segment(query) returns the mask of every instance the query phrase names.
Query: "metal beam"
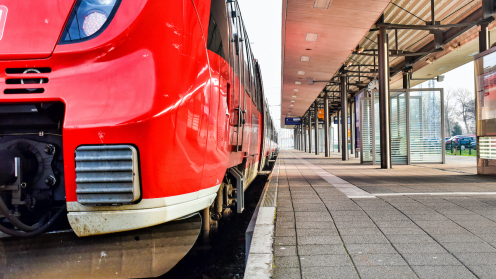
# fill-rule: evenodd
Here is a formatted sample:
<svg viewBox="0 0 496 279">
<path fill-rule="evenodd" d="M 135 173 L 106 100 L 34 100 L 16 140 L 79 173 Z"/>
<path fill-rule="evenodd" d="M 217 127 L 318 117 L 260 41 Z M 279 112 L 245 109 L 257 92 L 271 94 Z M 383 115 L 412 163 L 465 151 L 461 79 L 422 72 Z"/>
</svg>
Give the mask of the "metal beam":
<svg viewBox="0 0 496 279">
<path fill-rule="evenodd" d="M 307 138 L 306 133 L 307 135 L 307 129 L 305 124 L 303 124 L 303 136 L 302 134 L 303 140 L 303 148 L 304 146 L 303 151 L 306 152 L 307 152 Z M 306 120 L 307 119 L 303 119 L 302 123 L 304 123 Z"/>
<path fill-rule="evenodd" d="M 403 89 L 410 89 L 410 75 L 409 73 L 404 71 L 403 74 Z"/>
<path fill-rule="evenodd" d="M 312 129 L 311 116 L 311 112 L 309 109 L 308 118 L 307 116 L 308 124 L 308 152 L 311 153 L 312 153 Z"/>
<path fill-rule="evenodd" d="M 379 72 L 375 70 L 365 71 L 358 71 L 350 70 L 346 70 L 347 73 L 357 73 L 372 74 L 376 74 Z"/>
<path fill-rule="evenodd" d="M 450 29 L 443 32 L 443 46 L 449 43 L 472 28 L 477 25 L 476 21 L 483 18 L 483 9 L 484 8 L 480 7 L 469 15 L 462 19 L 459 23 L 465 24 L 467 26 L 459 27 L 455 27 Z M 392 70 L 392 76 L 402 71 L 406 67 L 414 64 L 422 60 L 427 55 L 418 55 L 420 56 L 408 57 L 405 58 L 412 58 L 408 61 L 404 60 L 398 63 Z M 435 42 L 431 41 L 421 48 L 417 53 L 424 53 L 434 48 L 435 46 Z"/>
<path fill-rule="evenodd" d="M 328 96 L 329 95 L 325 94 L 324 99 L 324 135 L 325 153 L 325 157 L 329 157 L 330 156 L 329 143 L 329 103 Z"/>
<path fill-rule="evenodd" d="M 314 112 L 315 130 L 315 155 L 319 155 L 319 146 L 318 129 L 319 124 L 318 117 L 318 108 L 317 101 L 314 102 L 316 102 L 314 106 Z"/>
<path fill-rule="evenodd" d="M 338 136 L 337 134 L 338 138 L 338 152 L 341 152 L 341 125 L 340 110 L 337 110 L 337 122 L 338 122 L 337 126 Z"/>
<path fill-rule="evenodd" d="M 350 154 L 354 154 L 355 152 L 355 125 L 356 123 L 354 121 L 354 113 L 353 111 L 354 101 L 350 103 L 350 141 L 350 145 L 351 149 L 350 150 Z"/>
<path fill-rule="evenodd" d="M 341 146 L 342 154 L 342 159 L 343 161 L 347 161 L 349 160 L 348 155 L 348 142 L 347 137 L 348 131 L 347 118 L 348 112 L 347 114 L 348 104 L 347 93 L 346 74 L 342 74 L 340 89 L 341 89 L 341 134 L 342 138 L 341 140 L 342 148 Z"/>
<path fill-rule="evenodd" d="M 440 48 L 442 49 L 434 49 L 429 51 L 419 52 L 406 52 L 394 53 L 394 50 L 390 56 L 393 57 L 398 57 L 415 56 L 428 55 L 433 53 L 440 52 L 444 51 L 444 49 Z M 353 52 L 352 54 L 358 55 L 369 56 L 378 56 L 378 54 L 365 53 L 361 53 Z"/>
<path fill-rule="evenodd" d="M 390 145 L 389 104 L 390 95 L 389 90 L 389 69 L 388 44 L 387 27 L 380 27 L 378 36 L 379 58 L 378 57 L 379 65 L 379 109 L 380 131 L 380 148 L 381 168 L 386 169 L 390 169 L 391 167 Z"/>
<path fill-rule="evenodd" d="M 489 23 L 494 19 L 484 19 L 473 22 L 465 22 L 453 24 L 437 25 L 404 25 L 400 24 L 380 23 L 376 24 L 377 27 L 379 27 L 379 32 L 381 28 L 392 29 L 399 29 L 422 30 L 434 30 L 452 28 L 461 27 L 465 27 L 477 25 L 480 24 Z"/>
</svg>

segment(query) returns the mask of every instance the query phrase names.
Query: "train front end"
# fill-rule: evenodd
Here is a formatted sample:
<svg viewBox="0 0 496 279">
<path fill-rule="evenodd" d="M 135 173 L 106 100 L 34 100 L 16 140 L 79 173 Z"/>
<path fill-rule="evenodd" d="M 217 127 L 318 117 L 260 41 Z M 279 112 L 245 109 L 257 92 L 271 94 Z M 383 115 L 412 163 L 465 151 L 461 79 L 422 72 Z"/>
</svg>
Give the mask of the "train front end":
<svg viewBox="0 0 496 279">
<path fill-rule="evenodd" d="M 139 234 L 152 236 L 157 225 L 180 219 L 209 206 L 215 198 L 215 190 L 200 193 L 206 138 L 206 113 L 202 106 L 208 91 L 208 64 L 200 27 L 192 1 L 178 1 L 172 4 L 166 1 L 124 0 L 56 0 L 30 1 L 5 0 L 0 3 L 0 209 L 0 229 L 4 234 L 19 237 L 31 237 L 45 232 L 71 229 L 78 237 L 114 233 L 125 233 L 133 241 L 151 239 L 149 245 L 156 246 L 152 237 L 139 238 Z M 179 222 L 184 236 L 172 233 L 176 243 L 182 247 L 178 254 L 184 255 L 196 239 L 201 225 L 199 217 Z M 147 274 L 155 276 L 168 268 L 162 267 Z M 160 235 L 165 238 L 170 229 L 161 227 Z M 79 245 L 76 239 L 86 239 L 74 237 L 74 248 Z M 156 251 L 166 254 L 168 250 Z"/>
</svg>

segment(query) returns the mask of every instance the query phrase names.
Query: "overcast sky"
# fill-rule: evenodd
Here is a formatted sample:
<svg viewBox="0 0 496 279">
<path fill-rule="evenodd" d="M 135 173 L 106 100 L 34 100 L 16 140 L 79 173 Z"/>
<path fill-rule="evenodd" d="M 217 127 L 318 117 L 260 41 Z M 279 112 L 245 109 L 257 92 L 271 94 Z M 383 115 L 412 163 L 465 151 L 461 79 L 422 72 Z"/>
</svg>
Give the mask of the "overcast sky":
<svg viewBox="0 0 496 279">
<path fill-rule="evenodd" d="M 435 88 L 444 88 L 446 93 L 448 89 L 465 88 L 472 92 L 476 91 L 475 90 L 474 79 L 474 67 L 473 62 L 469 62 L 469 63 L 452 70 L 444 74 L 445 78 L 443 82 L 435 82 Z M 427 81 L 421 84 L 423 88 L 427 87 Z"/>
<path fill-rule="evenodd" d="M 280 105 L 281 95 L 281 42 L 282 0 L 238 0 L 245 26 L 250 40 L 254 57 L 259 61 L 262 73 L 265 95 L 268 100 L 272 117 L 276 127 L 280 128 L 280 119 L 281 109 Z"/>
</svg>

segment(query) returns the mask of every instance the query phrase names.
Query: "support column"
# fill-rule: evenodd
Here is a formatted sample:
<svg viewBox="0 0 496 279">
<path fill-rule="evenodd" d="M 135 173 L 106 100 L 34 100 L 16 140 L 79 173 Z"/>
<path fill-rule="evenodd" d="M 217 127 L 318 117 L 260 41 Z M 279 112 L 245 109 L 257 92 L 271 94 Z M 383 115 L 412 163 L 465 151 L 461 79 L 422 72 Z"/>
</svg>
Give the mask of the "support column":
<svg viewBox="0 0 496 279">
<path fill-rule="evenodd" d="M 351 139 L 351 154 L 356 154 L 356 130 L 355 111 L 355 101 L 353 101 L 350 105 L 350 127 L 351 135 L 350 133 Z M 356 155 L 355 158 L 357 157 Z"/>
<path fill-rule="evenodd" d="M 299 131 L 300 129 L 298 124 L 296 127 L 296 132 L 294 136 L 296 140 L 296 144 L 295 149 L 298 150 L 299 150 Z"/>
<path fill-rule="evenodd" d="M 302 135 L 303 139 L 303 150 L 301 151 L 307 152 L 307 140 L 306 136 L 307 130 L 306 125 L 304 124 L 306 119 L 304 118 L 302 119 L 303 127 Z"/>
<path fill-rule="evenodd" d="M 314 106 L 314 118 L 315 124 L 314 128 L 315 132 L 315 155 L 319 155 L 319 139 L 318 134 L 319 136 L 318 129 L 319 122 L 318 119 L 318 103 L 319 102 L 315 101 Z"/>
<path fill-rule="evenodd" d="M 481 29 L 479 33 L 479 52 L 482 52 L 490 48 L 490 37 L 488 25 L 487 23 L 484 23 L 480 25 L 480 27 Z"/>
<path fill-rule="evenodd" d="M 378 43 L 378 51 L 379 73 L 379 109 L 380 131 L 380 141 L 381 169 L 391 169 L 390 131 L 390 125 L 389 108 L 390 104 L 389 79 L 389 58 L 388 37 L 386 32 L 387 28 L 381 27 L 379 28 Z"/>
<path fill-rule="evenodd" d="M 329 157 L 330 156 L 329 147 L 329 117 L 328 113 L 329 113 L 328 95 L 329 94 L 325 93 L 324 98 L 324 135 L 325 153 L 325 157 Z"/>
<path fill-rule="evenodd" d="M 488 23 L 483 23 L 479 25 L 481 29 L 479 33 L 479 52 L 482 52 L 490 48 L 490 35 L 488 27 Z M 494 5 L 494 1 L 492 0 L 482 0 L 483 19 L 487 19 L 491 18 L 495 7 Z"/>
<path fill-rule="evenodd" d="M 311 118 L 312 120 L 311 114 L 311 110 L 309 110 L 308 113 L 308 148 L 309 146 L 308 151 L 310 153 L 312 153 L 312 129 Z"/>
<path fill-rule="evenodd" d="M 403 74 L 403 89 L 410 89 L 410 76 L 408 72 L 406 71 L 404 71 Z"/>
<path fill-rule="evenodd" d="M 304 145 L 303 140 L 303 118 L 302 120 L 302 124 L 300 124 L 300 129 L 299 133 L 300 143 L 299 147 L 300 151 L 303 151 L 303 143 Z"/>
<path fill-rule="evenodd" d="M 297 147 L 297 142 L 296 138 L 297 140 L 296 134 L 297 136 L 297 127 L 295 126 L 293 130 L 293 149 L 295 149 L 296 151 Z"/>
<path fill-rule="evenodd" d="M 338 142 L 338 153 L 342 152 L 341 151 L 341 123 L 340 112 L 338 109 L 337 116 L 337 120 L 338 124 L 337 125 L 337 131 L 338 133 L 337 132 Z"/>
<path fill-rule="evenodd" d="M 341 128 L 342 158 L 343 161 L 347 161 L 349 160 L 348 149 L 348 125 L 347 120 L 348 114 L 348 110 L 347 87 L 347 79 L 346 74 L 342 74 L 341 77 L 340 90 L 341 88 Z"/>
</svg>

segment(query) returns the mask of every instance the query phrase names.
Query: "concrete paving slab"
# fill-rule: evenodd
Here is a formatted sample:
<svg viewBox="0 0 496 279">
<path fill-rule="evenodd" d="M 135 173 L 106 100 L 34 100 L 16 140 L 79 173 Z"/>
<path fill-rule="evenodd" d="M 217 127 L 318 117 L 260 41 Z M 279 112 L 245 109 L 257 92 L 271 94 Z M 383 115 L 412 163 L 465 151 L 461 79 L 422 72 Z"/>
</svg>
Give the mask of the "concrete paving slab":
<svg viewBox="0 0 496 279">
<path fill-rule="evenodd" d="M 356 266 L 408 266 L 407 262 L 398 254 L 393 254 L 390 253 L 386 254 L 353 254 L 351 255 Z"/>
<path fill-rule="evenodd" d="M 418 278 L 412 270 L 407 266 L 358 266 L 357 268 L 361 277 L 361 278 L 378 279 L 403 279 Z"/>
<path fill-rule="evenodd" d="M 451 266 L 462 266 L 462 264 L 454 257 L 450 253 L 444 252 L 446 253 L 402 253 L 402 256 L 405 258 L 409 265 L 428 266 L 444 266 L 442 265 Z"/>
<path fill-rule="evenodd" d="M 301 277 L 300 268 L 277 268 L 274 270 L 274 274 L 273 278 L 276 279 L 301 279 Z"/>
<path fill-rule="evenodd" d="M 335 236 L 337 237 L 339 235 L 336 229 L 314 229 L 298 228 L 297 231 L 298 236 Z"/>
<path fill-rule="evenodd" d="M 300 255 L 300 263 L 302 267 L 331 267 L 329 266 L 336 267 L 340 266 L 349 267 L 353 267 L 347 254 L 330 254 L 328 255 Z"/>
<path fill-rule="evenodd" d="M 274 248 L 274 256 L 296 256 L 298 255 L 297 251 L 297 247 L 295 246 L 279 245 L 275 245 Z"/>
<path fill-rule="evenodd" d="M 274 245 L 296 245 L 296 237 L 280 237 L 276 236 L 274 240 Z"/>
<path fill-rule="evenodd" d="M 276 268 L 299 268 L 300 266 L 299 260 L 298 256 L 280 256 L 274 258 L 274 264 Z"/>
<path fill-rule="evenodd" d="M 356 271 L 353 267 L 348 266 L 344 267 L 302 267 L 302 279 L 340 279 L 346 278 L 347 279 L 359 278 Z"/>
<path fill-rule="evenodd" d="M 281 207 L 277 209 L 277 215 L 274 247 L 275 259 L 274 278 L 358 278 L 357 270 L 362 278 L 476 278 L 491 278 L 496 272 L 496 184 L 490 179 L 467 173 L 453 172 L 451 168 L 428 165 L 396 166 L 391 170 L 383 170 L 371 165 L 361 165 L 354 157 L 348 162 L 342 162 L 339 154 L 334 154 L 329 158 L 301 152 L 283 150 L 280 154 L 280 185 L 284 185 L 279 198 L 284 200 Z M 357 189 L 368 197 L 355 197 Z"/>
<path fill-rule="evenodd" d="M 332 245 L 298 245 L 298 254 L 302 256 L 309 255 L 323 255 L 342 254 L 346 254 L 346 250 L 345 250 L 343 245 L 339 244 L 336 244 Z"/>
<path fill-rule="evenodd" d="M 409 243 L 401 243 L 397 244 L 394 244 L 395 248 L 401 253 L 420 253 L 424 254 L 433 253 L 446 253 L 446 251 L 443 247 L 436 243 L 413 243 L 415 244 Z"/>
<path fill-rule="evenodd" d="M 300 245 L 321 244 L 340 244 L 342 243 L 340 238 L 336 235 L 328 236 L 302 236 L 298 235 L 297 238 L 297 243 Z"/>
<path fill-rule="evenodd" d="M 368 244 L 348 244 L 347 243 L 346 248 L 350 254 L 364 255 L 365 254 L 397 254 L 397 251 L 389 244 L 372 244 L 366 243 Z"/>
<path fill-rule="evenodd" d="M 474 274 L 469 271 L 466 267 L 462 266 L 412 266 L 412 268 L 415 272 L 420 278 L 425 278 L 448 279 L 465 279 L 478 278 Z"/>
<path fill-rule="evenodd" d="M 496 270 L 496 266 L 494 265 L 473 265 L 475 266 L 469 265 L 468 268 L 474 272 L 476 276 L 482 279 L 491 279 L 495 278 Z"/>
</svg>

